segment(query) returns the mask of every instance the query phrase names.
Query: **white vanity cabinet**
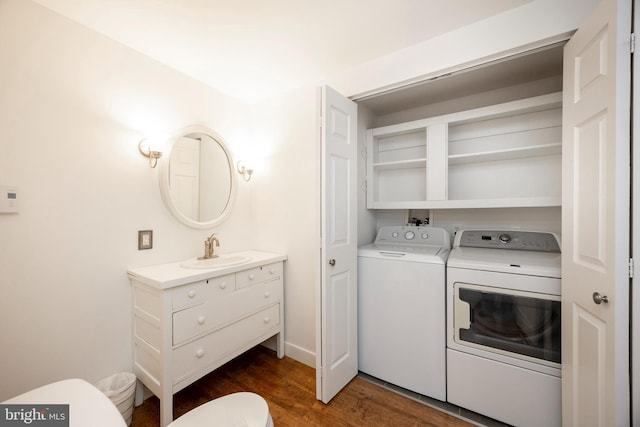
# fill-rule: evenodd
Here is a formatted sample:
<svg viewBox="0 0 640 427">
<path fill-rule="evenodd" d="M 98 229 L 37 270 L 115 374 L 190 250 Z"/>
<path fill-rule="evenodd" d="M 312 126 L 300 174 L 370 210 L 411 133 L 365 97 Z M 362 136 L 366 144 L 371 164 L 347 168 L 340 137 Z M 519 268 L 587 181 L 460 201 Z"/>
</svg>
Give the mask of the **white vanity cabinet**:
<svg viewBox="0 0 640 427">
<path fill-rule="evenodd" d="M 562 93 L 553 93 L 470 110 L 372 129 L 367 133 L 367 207 L 371 209 L 411 209 L 561 206 L 561 147 Z"/>
<path fill-rule="evenodd" d="M 283 262 L 286 256 L 257 251 L 246 251 L 241 253 L 250 259 L 241 265 L 212 269 L 186 269 L 175 263 L 130 269 L 128 273 L 133 287 L 133 314 L 134 370 L 139 380 L 160 399 L 161 425 L 165 426 L 173 420 L 173 394 L 242 353 L 271 337 L 276 336 L 277 357 L 284 357 L 283 286 Z"/>
</svg>

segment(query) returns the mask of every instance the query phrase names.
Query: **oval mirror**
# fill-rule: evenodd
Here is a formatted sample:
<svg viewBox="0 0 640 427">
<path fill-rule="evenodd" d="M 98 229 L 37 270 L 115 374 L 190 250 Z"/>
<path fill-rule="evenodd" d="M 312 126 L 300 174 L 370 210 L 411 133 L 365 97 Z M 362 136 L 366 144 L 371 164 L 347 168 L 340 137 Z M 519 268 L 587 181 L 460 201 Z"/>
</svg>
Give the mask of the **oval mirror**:
<svg viewBox="0 0 640 427">
<path fill-rule="evenodd" d="M 166 152 L 160 163 L 160 186 L 162 197 L 167 207 L 176 218 L 185 225 L 195 228 L 210 228 L 219 224 L 229 216 L 235 197 L 236 183 L 231 153 L 220 136 L 208 129 L 198 126 L 194 126 L 186 129 L 168 141 Z"/>
</svg>

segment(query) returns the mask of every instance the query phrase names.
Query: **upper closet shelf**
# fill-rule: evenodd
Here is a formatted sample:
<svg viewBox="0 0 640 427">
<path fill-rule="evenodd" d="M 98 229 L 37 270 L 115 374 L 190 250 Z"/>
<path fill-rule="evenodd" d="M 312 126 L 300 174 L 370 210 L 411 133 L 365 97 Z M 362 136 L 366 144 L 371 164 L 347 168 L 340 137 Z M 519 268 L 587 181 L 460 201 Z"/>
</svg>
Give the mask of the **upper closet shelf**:
<svg viewBox="0 0 640 427">
<path fill-rule="evenodd" d="M 553 143 L 542 145 L 490 151 L 466 154 L 448 155 L 449 165 L 482 162 L 506 160 L 510 160 L 519 158 L 543 156 L 561 154 L 561 143 Z"/>
<path fill-rule="evenodd" d="M 415 168 L 421 167 L 424 168 L 426 163 L 426 158 L 418 158 L 416 159 L 394 161 L 374 163 L 372 166 L 378 170 L 406 169 Z"/>
</svg>

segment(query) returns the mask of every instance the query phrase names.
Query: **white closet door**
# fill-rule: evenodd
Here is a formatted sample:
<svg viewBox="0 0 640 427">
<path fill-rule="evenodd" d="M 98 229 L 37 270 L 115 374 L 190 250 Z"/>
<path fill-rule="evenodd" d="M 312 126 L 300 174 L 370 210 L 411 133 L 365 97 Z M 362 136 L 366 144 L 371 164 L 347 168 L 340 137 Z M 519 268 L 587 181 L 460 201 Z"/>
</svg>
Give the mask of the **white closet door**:
<svg viewBox="0 0 640 427">
<path fill-rule="evenodd" d="M 318 313 L 317 326 L 321 329 L 316 333 L 319 338 L 317 349 L 317 398 L 327 404 L 357 373 L 357 230 L 356 226 L 357 208 L 357 105 L 325 85 L 322 90 L 321 187 L 322 196 L 321 229 L 321 277 Z"/>
<path fill-rule="evenodd" d="M 631 1 L 626 0 L 603 0 L 565 47 L 564 72 L 563 122 L 562 280 L 563 426 L 629 426 L 629 280 L 628 271 L 629 249 L 629 228 L 630 132 L 629 123 Z"/>
</svg>

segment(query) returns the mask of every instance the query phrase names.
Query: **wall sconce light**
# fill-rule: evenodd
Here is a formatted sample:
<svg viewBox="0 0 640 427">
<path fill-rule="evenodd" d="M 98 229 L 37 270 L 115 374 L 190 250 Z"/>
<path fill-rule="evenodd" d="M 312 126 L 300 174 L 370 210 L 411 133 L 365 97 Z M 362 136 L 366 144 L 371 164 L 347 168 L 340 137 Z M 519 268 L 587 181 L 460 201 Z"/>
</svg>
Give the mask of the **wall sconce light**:
<svg viewBox="0 0 640 427">
<path fill-rule="evenodd" d="M 160 151 L 156 148 L 151 146 L 155 145 L 148 139 L 144 139 L 139 142 L 138 147 L 140 153 L 145 157 L 149 158 L 149 166 L 154 169 L 157 165 L 158 160 L 162 155 L 162 151 Z"/>
<path fill-rule="evenodd" d="M 253 169 L 246 168 L 242 163 L 242 161 L 238 161 L 237 164 L 237 172 L 242 175 L 243 179 L 247 182 L 250 181 L 251 177 L 253 173 Z"/>
</svg>

